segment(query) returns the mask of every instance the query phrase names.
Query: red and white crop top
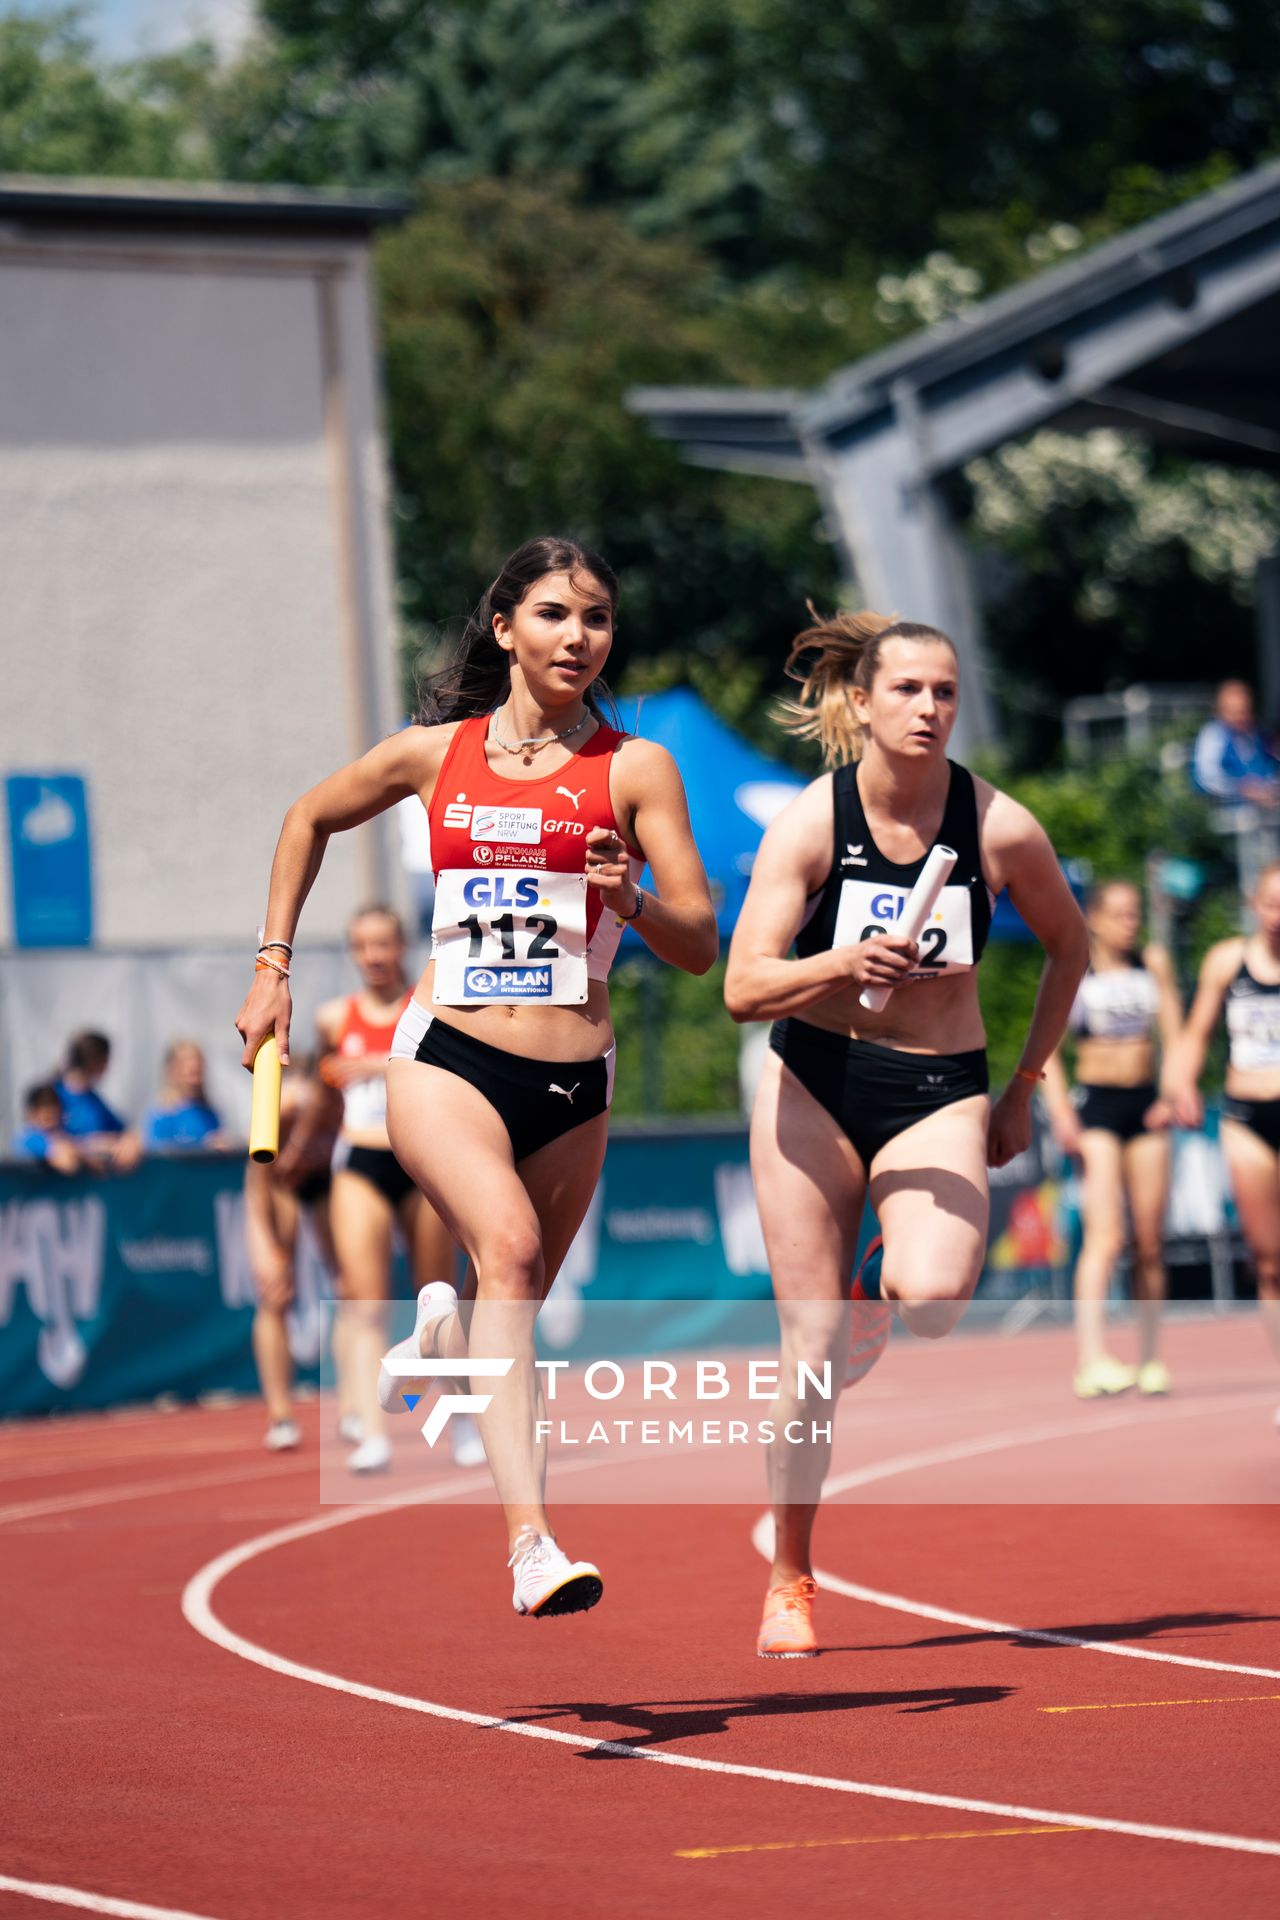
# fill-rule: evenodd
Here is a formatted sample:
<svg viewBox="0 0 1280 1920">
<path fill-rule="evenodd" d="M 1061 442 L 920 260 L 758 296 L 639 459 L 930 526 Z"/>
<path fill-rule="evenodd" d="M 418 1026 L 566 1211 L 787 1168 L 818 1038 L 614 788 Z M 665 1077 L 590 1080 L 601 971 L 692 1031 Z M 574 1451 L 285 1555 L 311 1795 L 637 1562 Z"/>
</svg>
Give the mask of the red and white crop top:
<svg viewBox="0 0 1280 1920">
<path fill-rule="evenodd" d="M 375 1023 L 368 1020 L 361 1011 L 357 994 L 347 997 L 335 1043 L 335 1052 L 344 1060 L 371 1059 L 381 1068 L 388 1056 L 397 1025 L 410 997 L 407 993 L 402 1002 L 396 1006 L 385 1023 Z M 343 1125 L 352 1129 L 386 1128 L 387 1103 L 385 1074 L 379 1071 L 376 1075 L 352 1082 L 343 1088 Z"/>
<path fill-rule="evenodd" d="M 436 1004 L 583 1004 L 591 981 L 607 979 L 625 923 L 603 908 L 600 891 L 586 884 L 586 840 L 593 827 L 620 834 L 609 790 L 612 758 L 625 735 L 601 724 L 579 753 L 555 773 L 510 779 L 495 775 L 484 756 L 489 715 L 463 720 L 450 743 L 428 808 L 436 892 L 432 928 L 435 975 L 433 999 Z M 633 879 L 644 869 L 642 856 L 628 848 Z"/>
</svg>

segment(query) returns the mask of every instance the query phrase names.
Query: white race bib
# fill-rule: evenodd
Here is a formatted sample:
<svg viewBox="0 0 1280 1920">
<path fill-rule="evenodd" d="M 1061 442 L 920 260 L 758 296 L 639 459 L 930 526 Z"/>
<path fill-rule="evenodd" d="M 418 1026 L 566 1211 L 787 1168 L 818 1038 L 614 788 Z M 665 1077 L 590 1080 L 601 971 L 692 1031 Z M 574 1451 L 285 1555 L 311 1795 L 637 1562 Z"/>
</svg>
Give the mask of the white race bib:
<svg viewBox="0 0 1280 1920">
<path fill-rule="evenodd" d="M 1230 1060 L 1232 1065 L 1242 1071 L 1271 1070 L 1280 1066 L 1280 999 L 1274 996 L 1241 996 L 1227 1001 L 1227 1022 L 1230 1039 Z"/>
<path fill-rule="evenodd" d="M 475 869 L 447 869 L 438 876 L 432 927 L 435 968 L 433 1001 L 438 1004 L 582 1004 L 587 1000 L 586 935 L 587 882 L 585 874 L 544 871 L 535 873 Z"/>
<path fill-rule="evenodd" d="M 969 968 L 974 965 L 971 899 L 967 886 L 945 886 L 919 940 L 920 956 L 917 966 L 905 978 L 909 981 L 924 981 Z M 843 880 L 833 942 L 834 947 L 858 944 L 876 933 L 894 933 L 911 889 L 863 880 Z"/>
</svg>

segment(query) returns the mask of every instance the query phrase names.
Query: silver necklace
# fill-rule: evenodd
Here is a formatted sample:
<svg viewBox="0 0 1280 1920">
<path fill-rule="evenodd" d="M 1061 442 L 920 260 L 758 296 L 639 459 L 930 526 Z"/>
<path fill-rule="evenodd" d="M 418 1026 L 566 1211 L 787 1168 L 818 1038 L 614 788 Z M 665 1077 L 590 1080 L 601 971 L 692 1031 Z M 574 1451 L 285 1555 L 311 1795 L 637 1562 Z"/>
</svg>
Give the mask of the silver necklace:
<svg viewBox="0 0 1280 1920">
<path fill-rule="evenodd" d="M 546 736 L 524 739 L 513 742 L 506 741 L 497 730 L 498 709 L 491 718 L 490 737 L 496 744 L 509 753 L 535 752 L 547 745 L 568 738 L 582 730 L 592 716 L 587 710 L 576 723 L 565 729 Z"/>
</svg>

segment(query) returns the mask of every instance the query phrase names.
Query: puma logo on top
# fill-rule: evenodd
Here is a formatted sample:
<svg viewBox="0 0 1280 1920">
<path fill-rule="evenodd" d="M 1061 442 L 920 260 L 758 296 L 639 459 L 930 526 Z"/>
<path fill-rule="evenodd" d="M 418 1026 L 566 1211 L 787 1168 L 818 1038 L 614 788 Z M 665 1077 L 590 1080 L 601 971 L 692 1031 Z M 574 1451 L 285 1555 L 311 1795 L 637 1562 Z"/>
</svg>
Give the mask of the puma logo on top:
<svg viewBox="0 0 1280 1920">
<path fill-rule="evenodd" d="M 581 1083 L 575 1083 L 573 1089 L 565 1089 L 555 1083 L 550 1083 L 548 1090 L 553 1093 L 563 1095 L 572 1106 L 574 1095 Z"/>
<path fill-rule="evenodd" d="M 863 842 L 855 845 L 846 842 L 846 853 L 841 862 L 841 866 L 866 866 L 869 862 L 863 853 Z"/>
<path fill-rule="evenodd" d="M 585 795 L 585 788 L 575 793 L 562 786 L 557 786 L 556 793 L 570 799 L 575 807 L 575 813 L 579 810 L 581 798 Z"/>
</svg>

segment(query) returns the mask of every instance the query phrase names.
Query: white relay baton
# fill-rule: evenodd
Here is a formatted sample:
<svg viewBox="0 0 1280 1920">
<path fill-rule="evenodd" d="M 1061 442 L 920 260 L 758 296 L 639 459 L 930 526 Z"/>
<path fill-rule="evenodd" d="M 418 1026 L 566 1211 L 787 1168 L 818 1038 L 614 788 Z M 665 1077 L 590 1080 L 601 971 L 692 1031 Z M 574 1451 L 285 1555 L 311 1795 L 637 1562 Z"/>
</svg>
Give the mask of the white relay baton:
<svg viewBox="0 0 1280 1920">
<path fill-rule="evenodd" d="M 896 936 L 914 941 L 918 940 L 934 910 L 940 895 L 959 860 L 955 850 L 936 844 L 930 851 L 923 868 L 908 897 L 894 932 Z M 860 1006 L 871 1011 L 882 1011 L 894 989 L 887 986 L 864 987 L 859 997 Z"/>
</svg>

